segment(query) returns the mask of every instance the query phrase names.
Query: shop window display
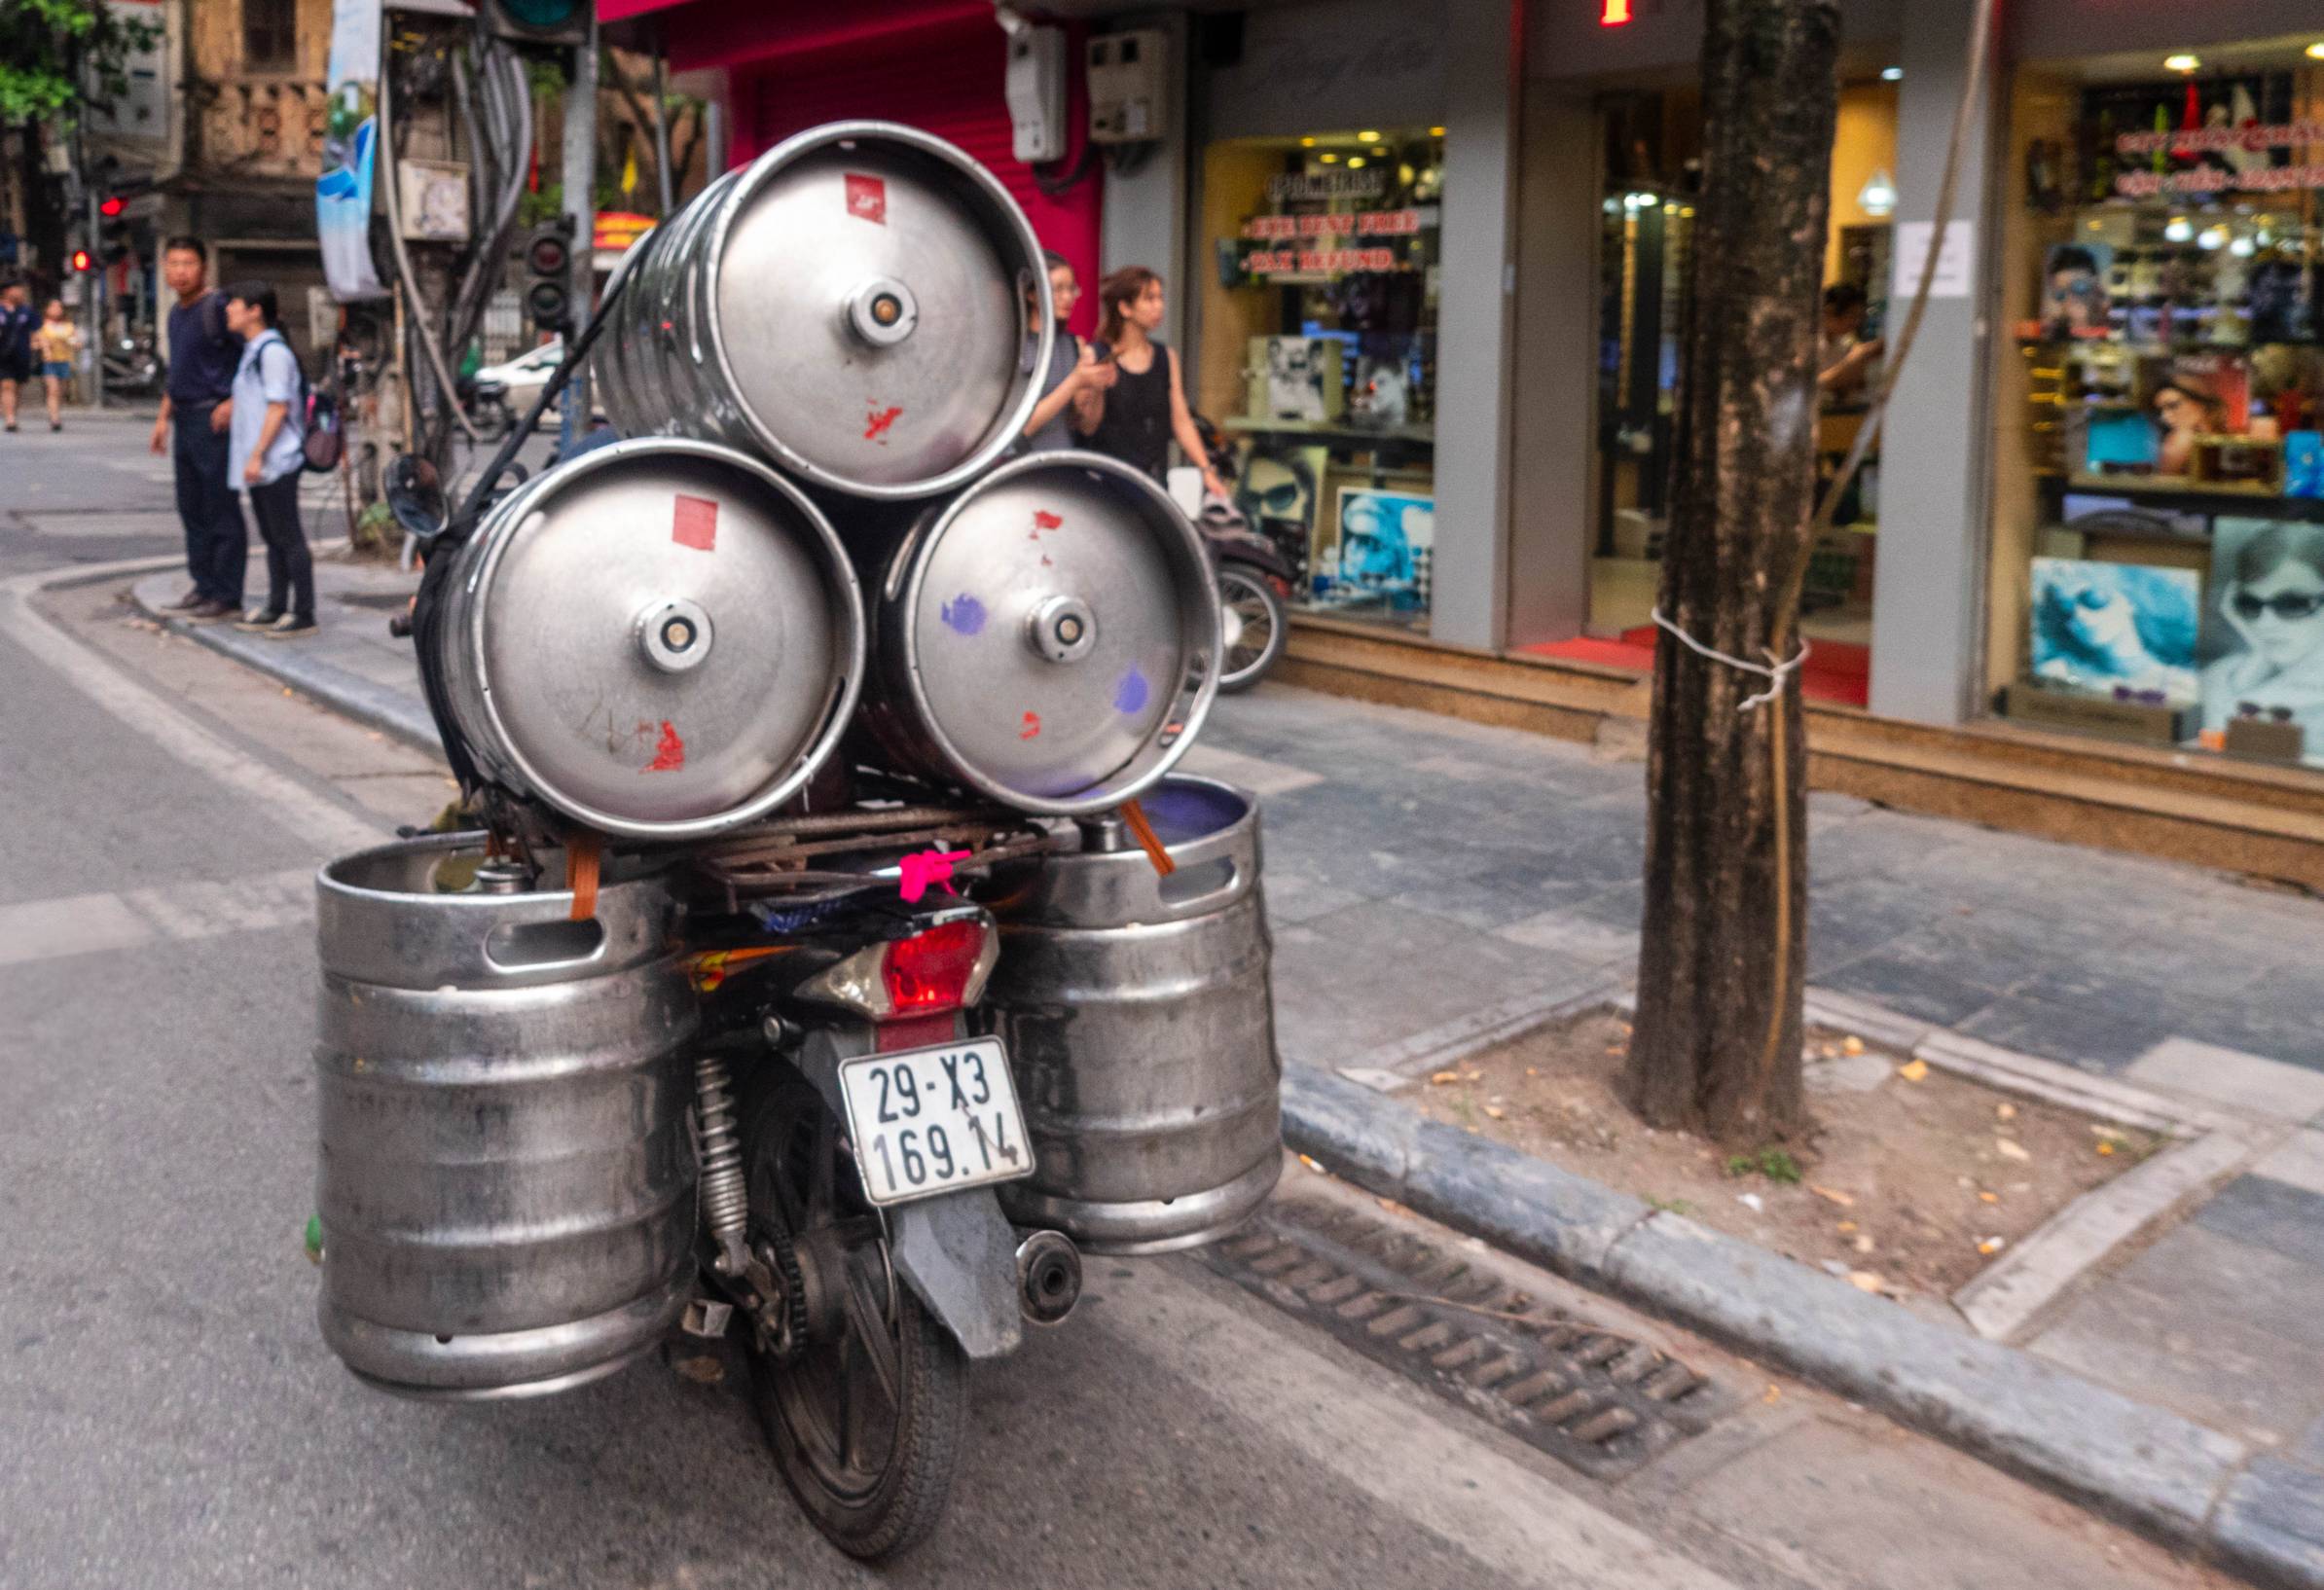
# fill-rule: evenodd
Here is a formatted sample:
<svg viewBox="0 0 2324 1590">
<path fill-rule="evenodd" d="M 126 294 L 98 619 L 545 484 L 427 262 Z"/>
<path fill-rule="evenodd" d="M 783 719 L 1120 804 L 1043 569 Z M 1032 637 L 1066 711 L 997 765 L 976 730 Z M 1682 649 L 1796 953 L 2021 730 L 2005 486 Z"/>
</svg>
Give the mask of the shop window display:
<svg viewBox="0 0 2324 1590">
<path fill-rule="evenodd" d="M 2324 766 L 2324 68 L 2308 64 L 2301 42 L 2218 52 L 2234 66 L 2096 82 L 2069 65 L 2025 70 L 2015 96 L 2015 147 L 2023 171 L 2022 206 L 2005 234 L 2005 307 L 2018 333 L 2003 394 L 2012 401 L 1997 483 L 1994 669 L 2004 711 L 2022 721 L 2279 762 Z"/>
<path fill-rule="evenodd" d="M 1434 466 L 1437 265 L 1442 174 L 1441 128 L 1367 128 L 1291 138 L 1235 140 L 1211 146 L 1204 163 L 1203 209 L 1214 268 L 1203 287 L 1194 406 L 1232 440 L 1238 505 L 1253 524 L 1274 539 L 1300 574 L 1296 601 L 1310 610 L 1419 629 L 1427 624 L 1434 545 Z"/>
</svg>

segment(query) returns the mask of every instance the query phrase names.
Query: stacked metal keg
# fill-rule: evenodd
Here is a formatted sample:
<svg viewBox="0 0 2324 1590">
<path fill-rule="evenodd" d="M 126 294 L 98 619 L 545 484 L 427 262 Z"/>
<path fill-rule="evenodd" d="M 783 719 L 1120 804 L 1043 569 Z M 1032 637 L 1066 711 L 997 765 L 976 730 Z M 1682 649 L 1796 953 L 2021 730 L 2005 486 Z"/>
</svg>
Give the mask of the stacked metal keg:
<svg viewBox="0 0 2324 1590">
<path fill-rule="evenodd" d="M 592 360 L 605 408 L 627 439 L 546 471 L 499 501 L 453 553 L 418 641 L 454 763 L 532 832 L 525 869 L 494 846 L 422 840 L 337 862 L 322 874 L 324 1330 L 354 1369 L 397 1389 L 459 1397 L 548 1389 L 607 1369 L 665 1330 L 687 1293 L 694 1169 L 685 915 L 668 879 L 715 847 L 747 840 L 777 816 L 844 823 L 872 777 L 931 802 L 1005 811 L 1048 836 L 1038 855 L 986 881 L 1005 950 L 982 1018 L 1011 1045 L 1039 1174 L 1002 1189 L 1012 1217 L 1101 1249 L 1149 1251 L 1216 1238 L 1263 1200 L 1278 1171 L 1277 1086 L 1253 803 L 1221 786 L 1170 776 L 1212 706 L 1221 647 L 1212 570 L 1201 537 L 1154 482 L 1094 453 L 1011 454 L 1038 395 L 1054 334 L 1042 249 L 994 176 L 950 145 L 897 125 L 847 122 L 801 134 L 715 183 L 634 248 Z M 1182 866 L 1166 880 L 1112 813 L 1144 795 L 1148 835 Z M 603 848 L 590 903 L 551 873 Z"/>
</svg>

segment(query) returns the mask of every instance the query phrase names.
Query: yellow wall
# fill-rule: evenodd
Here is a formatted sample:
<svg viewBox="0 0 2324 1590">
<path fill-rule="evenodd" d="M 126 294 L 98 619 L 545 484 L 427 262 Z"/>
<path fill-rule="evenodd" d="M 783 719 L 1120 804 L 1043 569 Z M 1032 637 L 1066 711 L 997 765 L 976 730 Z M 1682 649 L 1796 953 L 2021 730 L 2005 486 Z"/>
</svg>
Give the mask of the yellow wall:
<svg viewBox="0 0 2324 1590">
<path fill-rule="evenodd" d="M 1897 91 L 1893 85 L 1879 83 L 1843 88 L 1840 97 L 1831 170 L 1831 217 L 1825 276 L 1827 281 L 1838 279 L 1841 264 L 1840 228 L 1882 223 L 1890 218 L 1869 215 L 1857 204 L 1857 197 L 1875 170 L 1886 169 L 1893 179 L 1897 169 L 1896 140 Z"/>
<path fill-rule="evenodd" d="M 1218 284 L 1213 250 L 1217 239 L 1236 239 L 1245 221 L 1263 208 L 1267 178 L 1283 170 L 1285 148 L 1255 142 L 1217 144 L 1206 152 L 1197 267 L 1203 302 L 1200 346 L 1195 364 L 1195 389 L 1187 394 L 1195 409 L 1216 420 L 1242 414 L 1245 406 L 1244 377 L 1249 337 L 1276 332 L 1276 291 L 1265 287 L 1224 288 Z"/>
</svg>

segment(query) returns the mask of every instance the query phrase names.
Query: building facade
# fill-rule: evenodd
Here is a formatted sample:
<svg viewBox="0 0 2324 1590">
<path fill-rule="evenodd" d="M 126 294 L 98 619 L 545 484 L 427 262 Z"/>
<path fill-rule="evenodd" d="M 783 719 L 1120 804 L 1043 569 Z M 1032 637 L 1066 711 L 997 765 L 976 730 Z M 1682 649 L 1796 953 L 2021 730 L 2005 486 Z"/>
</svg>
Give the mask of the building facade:
<svg viewBox="0 0 2324 1590">
<path fill-rule="evenodd" d="M 1926 316 L 1868 467 L 1810 563 L 1805 601 L 1812 767 L 1819 781 L 1885 799 L 2324 883 L 2324 18 L 2309 0 L 2017 0 L 1968 112 L 1966 158 Z M 1075 28 L 1163 41 L 1168 104 L 1148 147 L 1095 173 L 1096 265 L 1160 268 L 1195 404 L 1237 440 L 1244 504 L 1304 570 L 1289 672 L 1304 681 L 1589 738 L 1645 712 L 1677 346 L 1690 277 L 1702 0 L 1287 0 L 1231 11 L 1062 6 Z M 1834 463 L 1855 440 L 1892 329 L 1927 257 L 1943 160 L 1968 70 L 1970 1 L 1848 0 L 1825 269 L 1834 294 L 1817 452 Z M 740 127 L 757 103 L 916 120 L 911 72 L 863 71 L 842 88 L 786 69 L 781 52 L 708 28 L 709 1 L 607 0 L 605 10 L 659 17 L 685 64 L 726 66 Z M 994 46 L 963 90 L 1003 117 L 997 26 L 984 6 L 869 0 L 850 16 L 890 50 L 984 31 Z"/>
</svg>

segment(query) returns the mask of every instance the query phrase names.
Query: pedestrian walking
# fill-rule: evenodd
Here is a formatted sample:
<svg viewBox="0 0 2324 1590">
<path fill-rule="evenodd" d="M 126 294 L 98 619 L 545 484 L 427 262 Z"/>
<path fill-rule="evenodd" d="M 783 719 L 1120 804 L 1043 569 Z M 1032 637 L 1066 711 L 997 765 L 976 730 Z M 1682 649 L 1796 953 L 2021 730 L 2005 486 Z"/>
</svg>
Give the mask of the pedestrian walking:
<svg viewBox="0 0 2324 1590">
<path fill-rule="evenodd" d="M 20 280 L 12 280 L 0 286 L 0 421 L 8 432 L 17 432 L 19 387 L 31 379 L 31 334 L 37 320 L 27 302 L 27 289 Z"/>
<path fill-rule="evenodd" d="M 1097 412 L 1090 398 L 1112 387 L 1118 373 L 1109 355 L 1101 357 L 1096 343 L 1085 343 L 1065 324 L 1080 295 L 1077 278 L 1071 263 L 1053 251 L 1045 251 L 1055 319 L 1053 346 L 1040 396 L 1024 428 L 1024 451 L 1033 452 L 1067 450 L 1075 446 L 1075 417 L 1085 414 L 1094 425 Z"/>
<path fill-rule="evenodd" d="M 185 535 L 190 587 L 182 597 L 164 608 L 199 623 L 236 618 L 241 612 L 248 534 L 235 482 L 229 481 L 229 431 L 233 416 L 232 386 L 245 345 L 227 326 L 224 298 L 206 288 L 207 251 L 199 239 L 181 235 L 166 242 L 163 276 L 176 298 L 167 318 L 169 364 L 165 394 L 151 439 L 152 452 L 173 456 L 177 506 Z"/>
<path fill-rule="evenodd" d="M 1168 443 L 1176 439 L 1189 463 L 1199 466 L 1207 492 L 1221 498 L 1230 496 L 1226 485 L 1211 465 L 1184 396 L 1181 376 L 1174 351 L 1154 337 L 1167 309 L 1162 277 L 1147 268 L 1132 266 L 1108 273 L 1100 284 L 1102 318 L 1100 335 L 1119 372 L 1109 391 L 1090 395 L 1074 418 L 1092 450 L 1128 463 L 1162 484 L 1168 464 Z"/>
<path fill-rule="evenodd" d="M 233 379 L 227 477 L 248 497 L 266 551 L 269 585 L 268 600 L 239 617 L 235 627 L 274 639 L 304 638 L 317 632 L 312 563 L 300 517 L 298 488 L 304 466 L 305 380 L 296 355 L 278 330 L 278 301 L 274 289 L 265 282 L 243 281 L 224 289 L 226 323 L 243 343 L 243 353 Z"/>
<path fill-rule="evenodd" d="M 74 360 L 82 341 L 79 329 L 67 315 L 62 300 L 53 298 L 46 305 L 42 321 L 31 335 L 32 347 L 44 381 L 47 410 L 52 433 L 61 431 L 61 407 L 65 387 L 72 378 Z"/>
</svg>

